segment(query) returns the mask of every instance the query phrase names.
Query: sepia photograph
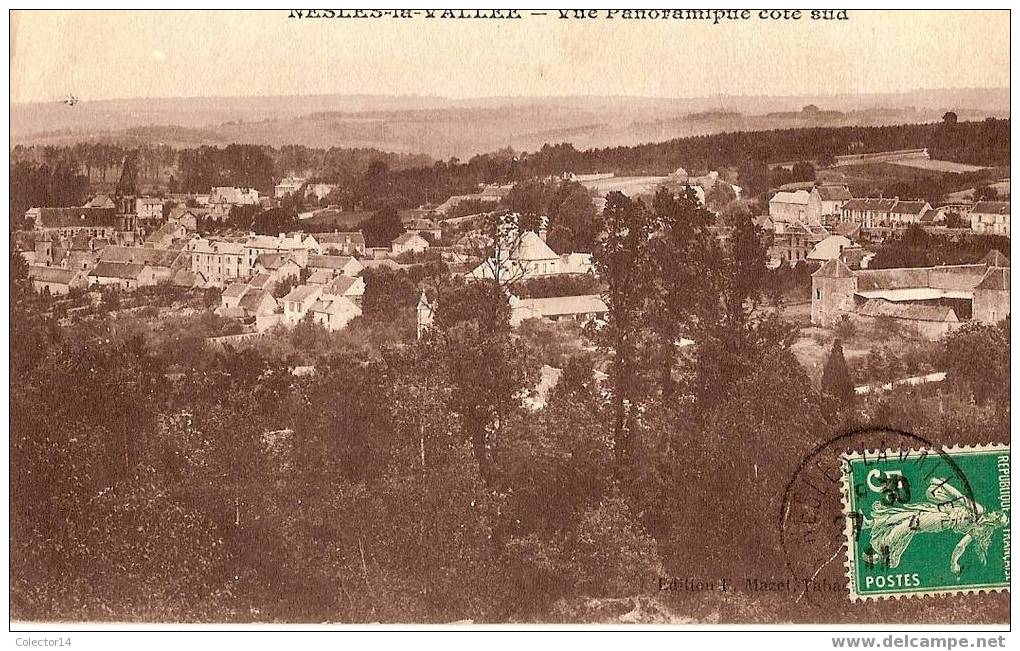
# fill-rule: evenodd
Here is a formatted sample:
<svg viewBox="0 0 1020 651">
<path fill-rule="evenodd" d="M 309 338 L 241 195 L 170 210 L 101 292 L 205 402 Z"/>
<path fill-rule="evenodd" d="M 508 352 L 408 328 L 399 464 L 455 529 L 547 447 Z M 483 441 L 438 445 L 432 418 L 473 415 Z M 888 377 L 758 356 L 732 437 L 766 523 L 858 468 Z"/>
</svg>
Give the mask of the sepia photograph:
<svg viewBox="0 0 1020 651">
<path fill-rule="evenodd" d="M 290 631 L 289 646 L 311 631 L 690 631 L 705 646 L 751 631 L 814 635 L 812 647 L 1002 647 L 1011 622 L 1010 307 L 1010 11 L 1006 9 L 338 9 L 9 10 L 9 642 L 18 646 L 70 646 L 93 631 Z"/>
</svg>

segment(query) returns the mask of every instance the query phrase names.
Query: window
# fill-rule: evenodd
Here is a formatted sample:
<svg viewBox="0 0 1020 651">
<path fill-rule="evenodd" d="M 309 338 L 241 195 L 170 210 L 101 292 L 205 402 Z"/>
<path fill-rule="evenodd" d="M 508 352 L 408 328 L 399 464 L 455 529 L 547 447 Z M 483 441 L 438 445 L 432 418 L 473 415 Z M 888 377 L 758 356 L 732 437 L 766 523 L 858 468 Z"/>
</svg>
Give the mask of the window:
<svg viewBox="0 0 1020 651">
<path fill-rule="evenodd" d="M 816 290 L 816 294 L 815 298 L 819 300 L 820 300 L 821 296 L 820 295 L 820 290 Z"/>
</svg>

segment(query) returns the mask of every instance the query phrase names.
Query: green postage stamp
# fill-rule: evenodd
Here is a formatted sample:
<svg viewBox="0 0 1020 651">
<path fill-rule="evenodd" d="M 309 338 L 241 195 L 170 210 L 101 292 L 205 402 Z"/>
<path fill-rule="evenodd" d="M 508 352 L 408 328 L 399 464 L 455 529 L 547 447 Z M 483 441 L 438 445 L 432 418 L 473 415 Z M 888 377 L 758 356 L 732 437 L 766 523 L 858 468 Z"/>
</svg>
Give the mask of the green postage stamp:
<svg viewBox="0 0 1020 651">
<path fill-rule="evenodd" d="M 844 457 L 842 479 L 849 588 L 851 600 L 986 591 L 1008 591 L 1010 576 L 1010 449 L 1006 444 L 924 450 L 856 452 Z"/>
</svg>

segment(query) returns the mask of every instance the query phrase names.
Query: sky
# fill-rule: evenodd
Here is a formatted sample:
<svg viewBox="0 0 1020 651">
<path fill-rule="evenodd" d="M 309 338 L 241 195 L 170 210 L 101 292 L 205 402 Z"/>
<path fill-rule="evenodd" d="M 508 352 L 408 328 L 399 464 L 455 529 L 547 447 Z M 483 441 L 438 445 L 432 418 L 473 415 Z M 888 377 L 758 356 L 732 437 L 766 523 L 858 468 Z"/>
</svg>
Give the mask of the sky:
<svg viewBox="0 0 1020 651">
<path fill-rule="evenodd" d="M 73 94 L 84 100 L 144 97 L 258 96 L 331 94 L 426 95 L 459 98 L 510 96 L 626 95 L 648 97 L 702 97 L 716 95 L 799 95 L 875 93 L 935 88 L 1004 88 L 1009 86 L 1009 14 L 1005 11 L 851 11 L 848 21 L 752 21 L 713 25 L 709 22 L 604 19 L 579 21 L 534 16 L 515 21 L 412 19 L 288 19 L 286 11 L 14 11 L 11 23 L 11 102 L 54 101 Z"/>
</svg>

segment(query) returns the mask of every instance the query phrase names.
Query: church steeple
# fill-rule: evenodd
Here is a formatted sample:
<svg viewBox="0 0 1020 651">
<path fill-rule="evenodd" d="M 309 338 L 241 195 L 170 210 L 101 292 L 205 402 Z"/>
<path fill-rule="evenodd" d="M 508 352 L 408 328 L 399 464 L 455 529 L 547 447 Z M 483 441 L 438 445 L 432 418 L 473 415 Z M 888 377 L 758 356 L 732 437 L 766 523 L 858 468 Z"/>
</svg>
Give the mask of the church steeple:
<svg viewBox="0 0 1020 651">
<path fill-rule="evenodd" d="M 133 152 L 126 155 L 124 158 L 119 179 L 116 187 L 115 196 L 118 199 L 122 197 L 133 197 L 137 195 L 137 153 Z"/>
<path fill-rule="evenodd" d="M 116 207 L 117 214 L 122 218 L 121 230 L 132 231 L 136 230 L 136 214 L 137 172 L 136 151 L 125 155 L 119 179 L 113 197 Z"/>
</svg>

